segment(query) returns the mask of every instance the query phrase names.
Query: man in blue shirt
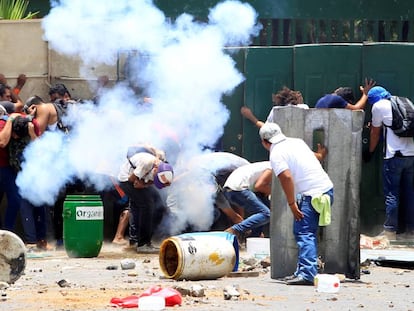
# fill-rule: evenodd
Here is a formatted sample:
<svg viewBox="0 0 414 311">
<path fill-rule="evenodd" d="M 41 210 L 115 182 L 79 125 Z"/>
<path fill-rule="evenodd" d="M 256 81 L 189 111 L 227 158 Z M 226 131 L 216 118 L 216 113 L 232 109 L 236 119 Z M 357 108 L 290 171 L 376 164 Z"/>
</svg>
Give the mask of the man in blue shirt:
<svg viewBox="0 0 414 311">
<path fill-rule="evenodd" d="M 341 87 L 335 90 L 334 93 L 325 95 L 318 100 L 314 108 L 340 108 L 344 109 L 357 110 L 364 109 L 368 99 L 367 95 L 369 90 L 375 85 L 375 81 L 366 79 L 365 80 L 365 86 L 360 86 L 360 90 L 362 93 L 361 97 L 357 103 L 353 104 L 355 99 L 351 88 L 347 87 Z"/>
</svg>

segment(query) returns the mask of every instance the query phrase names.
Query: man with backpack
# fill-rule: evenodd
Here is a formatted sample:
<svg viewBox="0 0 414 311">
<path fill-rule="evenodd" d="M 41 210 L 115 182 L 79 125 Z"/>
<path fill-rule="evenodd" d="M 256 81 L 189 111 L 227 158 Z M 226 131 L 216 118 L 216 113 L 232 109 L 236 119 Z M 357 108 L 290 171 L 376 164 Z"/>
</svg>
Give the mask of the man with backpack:
<svg viewBox="0 0 414 311">
<path fill-rule="evenodd" d="M 386 215 L 384 225 L 384 230 L 380 235 L 386 236 L 390 240 L 396 240 L 397 234 L 404 233 L 406 238 L 414 238 L 414 142 L 413 137 L 405 136 L 410 134 L 401 135 L 401 129 L 394 128 L 393 124 L 400 123 L 397 119 L 401 118 L 405 118 L 406 123 L 410 123 L 409 117 L 397 114 L 396 108 L 397 102 L 406 102 L 406 104 L 411 105 L 409 100 L 405 98 L 400 98 L 393 96 L 384 88 L 379 86 L 375 86 L 368 93 L 368 101 L 372 106 L 372 118 L 370 130 L 370 138 L 369 149 L 364 154 L 364 161 L 368 161 L 375 150 L 379 142 L 382 134 L 384 146 L 383 150 L 383 188 L 385 199 L 385 203 Z M 398 221 L 403 219 L 403 223 Z"/>
</svg>

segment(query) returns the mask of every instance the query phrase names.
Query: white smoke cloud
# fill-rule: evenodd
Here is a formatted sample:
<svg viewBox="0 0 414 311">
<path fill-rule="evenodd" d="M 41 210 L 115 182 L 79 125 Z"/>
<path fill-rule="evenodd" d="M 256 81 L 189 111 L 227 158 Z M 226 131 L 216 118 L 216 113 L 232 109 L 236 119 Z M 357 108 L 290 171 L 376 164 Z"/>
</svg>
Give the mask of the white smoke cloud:
<svg viewBox="0 0 414 311">
<path fill-rule="evenodd" d="M 50 13 L 43 19 L 44 39 L 48 41 L 51 48 L 65 55 L 80 57 L 85 68 L 80 68 L 80 72 L 86 72 L 85 67 L 100 63 L 114 65 L 120 52 L 130 51 L 135 57 L 130 57 L 131 81 L 138 84 L 152 100 L 152 104 L 142 105 L 142 98 L 134 92 L 128 83 L 120 83 L 103 93 L 98 106 L 90 104 L 80 104 L 71 109 L 69 115 L 73 128 L 69 139 L 59 133 L 45 133 L 25 150 L 26 161 L 17 179 L 21 194 L 34 204 L 53 203 L 61 187 L 75 175 L 91 181 L 99 190 L 104 188 L 100 174 L 116 176 L 121 163 L 125 160 L 127 147 L 140 142 L 148 142 L 167 152 L 167 157 L 176 158 L 174 170 L 180 172 L 190 158 L 203 152 L 204 146 L 211 146 L 219 139 L 230 116 L 222 101 L 223 94 L 229 94 L 245 79 L 235 67 L 235 63 L 225 50 L 225 46 L 244 46 L 250 43 L 251 38 L 259 33 L 260 27 L 256 22 L 257 14 L 251 6 L 237 1 L 226 1 L 211 9 L 208 23 L 196 22 L 192 16 L 185 14 L 178 17 L 175 22 L 169 22 L 162 12 L 148 0 L 124 0 L 112 1 L 90 0 L 63 0 L 53 3 Z M 212 213 L 212 202 L 200 196 L 199 202 L 193 202 L 194 212 L 190 217 L 197 217 L 203 210 Z M 205 223 L 201 223 L 198 229 L 207 229 L 211 222 L 211 216 Z M 180 146 L 180 153 L 176 154 L 176 146 Z"/>
<path fill-rule="evenodd" d="M 209 153 L 208 152 L 192 157 L 186 164 L 181 173 L 177 176 L 175 181 L 168 190 L 167 204 L 170 210 L 170 215 L 165 221 L 163 230 L 169 235 L 174 235 L 184 231 L 189 227 L 196 231 L 204 231 L 209 229 L 214 220 L 215 214 L 213 208 L 217 190 L 216 181 L 214 177 L 220 170 L 230 170 L 250 163 L 247 160 L 231 153 L 225 152 L 219 152 Z"/>
</svg>

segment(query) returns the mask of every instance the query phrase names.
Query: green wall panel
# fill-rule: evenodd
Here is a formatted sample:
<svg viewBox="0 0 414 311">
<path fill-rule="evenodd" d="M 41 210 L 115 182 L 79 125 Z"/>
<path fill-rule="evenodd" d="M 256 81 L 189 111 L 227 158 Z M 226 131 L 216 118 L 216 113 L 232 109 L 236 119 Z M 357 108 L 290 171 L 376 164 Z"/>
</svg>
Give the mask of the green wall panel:
<svg viewBox="0 0 414 311">
<path fill-rule="evenodd" d="M 414 82 L 413 78 L 414 62 L 414 44 L 405 43 L 397 44 L 378 43 L 376 44 L 365 44 L 363 50 L 363 75 L 372 76 L 377 82 L 377 84 L 381 85 L 388 89 L 391 93 L 402 96 L 407 96 L 413 99 L 414 97 Z"/>
<path fill-rule="evenodd" d="M 230 111 L 230 117 L 225 127 L 223 138 L 222 140 L 223 150 L 234 153 L 242 157 L 242 118 L 240 114 L 240 109 L 243 104 L 244 100 L 244 83 L 241 83 L 232 93 L 232 94 L 224 96 L 223 102 Z M 227 49 L 227 51 L 232 57 L 235 62 L 235 65 L 239 72 L 244 73 L 245 71 L 244 64 L 245 66 L 245 57 L 246 49 Z"/>
<path fill-rule="evenodd" d="M 360 96 L 359 87 L 362 81 L 361 74 L 361 54 L 362 46 L 358 44 L 352 45 L 347 44 L 343 45 L 311 45 L 295 46 L 294 53 L 294 85 L 296 89 L 301 91 L 305 101 L 310 107 L 314 107 L 318 99 L 325 94 L 333 92 L 337 88 L 341 86 L 347 86 L 353 88 L 356 98 Z"/>
<path fill-rule="evenodd" d="M 250 48 L 246 54 L 245 67 L 246 82 L 245 83 L 245 105 L 251 109 L 260 120 L 265 120 L 271 109 L 273 107 L 271 94 L 276 92 L 284 86 L 292 87 L 292 70 L 293 48 Z M 261 144 L 257 127 L 253 125 L 250 121 L 243 119 L 243 156 L 251 161 L 267 160 L 268 154 Z"/>
</svg>

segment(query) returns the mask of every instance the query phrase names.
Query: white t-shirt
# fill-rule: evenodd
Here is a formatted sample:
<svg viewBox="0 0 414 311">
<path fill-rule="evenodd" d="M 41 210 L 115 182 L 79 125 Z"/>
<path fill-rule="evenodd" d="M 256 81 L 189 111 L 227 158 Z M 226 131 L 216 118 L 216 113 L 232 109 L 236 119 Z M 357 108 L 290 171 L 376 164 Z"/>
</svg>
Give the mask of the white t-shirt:
<svg viewBox="0 0 414 311">
<path fill-rule="evenodd" d="M 322 167 L 320 163 L 317 159 L 314 153 L 302 139 L 288 137 L 287 139 L 276 144 L 273 144 L 270 151 L 270 160 L 272 168 L 276 176 L 288 169 L 290 170 L 294 181 L 295 195 L 300 194 L 313 197 L 324 193 L 333 188 L 333 184 L 329 177 Z"/>
<path fill-rule="evenodd" d="M 120 171 L 118 175 L 118 181 L 123 182 L 128 181 L 129 176 L 133 173 L 139 178 L 146 182 L 153 181 L 154 179 L 153 169 L 157 159 L 155 156 L 146 152 L 140 152 L 130 157 L 129 162 L 127 158 L 121 166 Z M 132 163 L 135 168 L 132 167 L 131 164 Z"/>
<path fill-rule="evenodd" d="M 270 111 L 268 116 L 266 120 L 266 122 L 274 122 L 274 110 L 277 109 L 282 109 L 286 107 L 295 107 L 303 109 L 309 109 L 309 106 L 306 104 L 299 104 L 297 105 L 278 106 L 274 106 Z"/>
<path fill-rule="evenodd" d="M 228 188 L 234 191 L 250 190 L 254 191 L 254 186 L 256 182 L 265 170 L 271 169 L 270 161 L 264 161 L 260 162 L 257 162 L 241 166 L 233 171 L 229 176 L 224 184 L 224 188 Z"/>
<path fill-rule="evenodd" d="M 391 102 L 386 99 L 382 99 L 374 104 L 372 107 L 372 126 L 377 127 L 383 126 L 384 138 L 386 134 L 386 146 L 384 159 L 388 159 L 393 157 L 396 151 L 400 151 L 404 156 L 414 156 L 414 141 L 412 137 L 399 137 L 392 131 L 393 130 L 382 125 L 390 126 L 392 123 L 392 117 Z"/>
</svg>

